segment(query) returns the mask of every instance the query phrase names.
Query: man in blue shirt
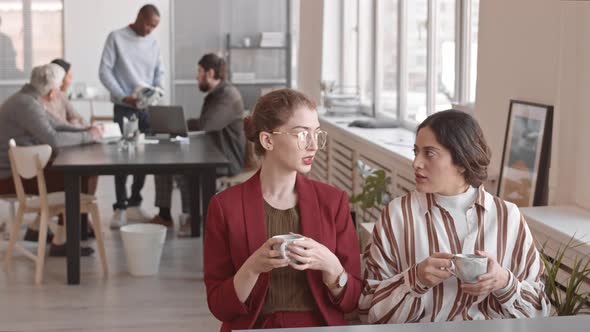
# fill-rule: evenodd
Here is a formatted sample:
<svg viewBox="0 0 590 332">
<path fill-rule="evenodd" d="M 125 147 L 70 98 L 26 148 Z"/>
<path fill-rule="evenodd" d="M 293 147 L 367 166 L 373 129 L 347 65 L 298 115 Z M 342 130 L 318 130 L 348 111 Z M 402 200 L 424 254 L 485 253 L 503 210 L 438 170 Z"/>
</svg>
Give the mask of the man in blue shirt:
<svg viewBox="0 0 590 332">
<path fill-rule="evenodd" d="M 160 21 L 160 13 L 154 5 L 145 5 L 140 10 L 134 23 L 110 33 L 106 41 L 101 60 L 99 71 L 100 80 L 109 91 L 114 105 L 114 121 L 122 127 L 124 118 L 129 118 L 134 114 L 139 120 L 139 131 L 144 132 L 149 129 L 149 119 L 146 112 L 137 108 L 137 98 L 132 96 L 134 90 L 140 87 L 158 87 L 162 88 L 163 68 L 160 51 L 157 41 L 150 34 L 158 25 Z M 145 182 L 145 175 L 134 175 L 133 183 L 130 197 L 127 196 L 126 181 L 127 175 L 115 176 L 116 201 L 113 207 L 115 212 L 111 221 L 111 228 L 118 228 L 126 223 L 127 219 L 138 221 L 146 221 L 151 218 L 140 207 L 142 199 L 140 192 Z"/>
</svg>

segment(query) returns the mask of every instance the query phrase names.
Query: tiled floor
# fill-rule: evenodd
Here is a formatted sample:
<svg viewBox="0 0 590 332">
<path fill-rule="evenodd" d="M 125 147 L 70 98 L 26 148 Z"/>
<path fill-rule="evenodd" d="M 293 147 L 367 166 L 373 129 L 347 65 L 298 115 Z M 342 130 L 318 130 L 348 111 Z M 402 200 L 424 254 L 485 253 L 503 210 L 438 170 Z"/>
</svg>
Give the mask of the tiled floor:
<svg viewBox="0 0 590 332">
<path fill-rule="evenodd" d="M 119 232 L 111 231 L 108 227 L 114 193 L 113 177 L 104 176 L 99 179 L 98 193 L 103 229 L 106 234 L 106 247 L 110 271 L 108 278 L 103 279 L 98 254 L 81 258 L 81 284 L 77 286 L 66 286 L 66 258 L 47 257 L 43 286 L 34 287 L 34 267 L 33 262 L 21 256 L 14 257 L 11 273 L 0 272 L 0 331 L 127 331 L 135 330 L 148 331 L 218 331 L 220 324 L 210 313 L 207 306 L 202 269 L 202 239 L 177 239 L 173 230 L 168 232 L 158 276 L 134 278 L 127 273 L 125 256 Z M 158 211 L 153 207 L 154 190 L 153 177 L 148 177 L 143 191 L 144 199 L 143 205 L 150 213 Z M 180 209 L 180 197 L 176 189 L 173 199 L 173 215 L 176 220 Z M 0 219 L 8 215 L 8 205 L 0 202 Z M 95 246 L 92 240 L 88 245 Z"/>
</svg>

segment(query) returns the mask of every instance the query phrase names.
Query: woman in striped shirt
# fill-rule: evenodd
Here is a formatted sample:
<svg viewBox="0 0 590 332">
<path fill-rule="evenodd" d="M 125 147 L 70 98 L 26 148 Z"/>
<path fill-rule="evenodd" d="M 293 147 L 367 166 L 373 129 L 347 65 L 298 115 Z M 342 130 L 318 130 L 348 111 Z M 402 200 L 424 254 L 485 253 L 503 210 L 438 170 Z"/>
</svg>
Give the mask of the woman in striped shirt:
<svg viewBox="0 0 590 332">
<path fill-rule="evenodd" d="M 417 129 L 413 167 L 415 171 L 416 191 L 395 199 L 385 209 L 373 232 L 372 238 L 364 253 L 365 269 L 363 290 L 359 305 L 361 320 L 371 323 L 392 323 L 534 317 L 549 315 L 549 307 L 541 277 L 544 269 L 528 226 L 516 206 L 486 192 L 481 184 L 486 178 L 491 154 L 481 129 L 473 117 L 461 112 L 450 110 L 431 115 Z M 463 283 L 451 274 L 451 258 L 458 253 L 488 256 L 487 274 L 479 276 L 477 283 Z"/>
</svg>

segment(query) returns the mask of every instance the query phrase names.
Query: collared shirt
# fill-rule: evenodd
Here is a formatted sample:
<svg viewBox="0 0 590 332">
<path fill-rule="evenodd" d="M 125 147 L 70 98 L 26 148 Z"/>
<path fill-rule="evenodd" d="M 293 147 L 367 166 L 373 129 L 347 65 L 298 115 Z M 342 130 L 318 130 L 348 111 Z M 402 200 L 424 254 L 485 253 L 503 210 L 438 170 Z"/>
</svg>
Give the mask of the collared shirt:
<svg viewBox="0 0 590 332">
<path fill-rule="evenodd" d="M 544 269 L 543 264 L 535 247 L 531 232 L 516 206 L 491 195 L 480 186 L 473 204 L 466 212 L 467 223 L 477 226 L 468 228 L 466 235 L 459 237 L 456 222 L 446 208 L 437 202 L 435 195 L 413 192 L 393 200 L 383 212 L 381 218 L 376 224 L 371 240 L 364 253 L 365 268 L 363 293 L 359 302 L 359 312 L 362 320 L 371 323 L 429 322 L 480 319 L 515 318 L 548 316 L 550 307 L 544 292 L 544 286 L 540 279 Z M 452 277 L 432 288 L 425 288 L 417 282 L 417 265 L 435 252 L 472 254 L 477 250 L 484 251 L 496 257 L 499 264 L 510 272 L 510 279 L 507 287 L 484 297 L 471 296 L 462 291 L 458 279 Z"/>
</svg>

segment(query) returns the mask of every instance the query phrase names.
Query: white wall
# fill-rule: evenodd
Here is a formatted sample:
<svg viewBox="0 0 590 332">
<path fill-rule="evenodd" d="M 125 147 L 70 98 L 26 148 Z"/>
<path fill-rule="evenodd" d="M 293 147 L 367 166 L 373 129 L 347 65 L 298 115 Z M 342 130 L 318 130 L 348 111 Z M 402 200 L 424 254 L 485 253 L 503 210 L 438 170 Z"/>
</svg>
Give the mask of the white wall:
<svg viewBox="0 0 590 332">
<path fill-rule="evenodd" d="M 560 163 L 561 167 L 560 178 L 564 180 L 559 186 L 557 193 L 558 199 L 568 194 L 573 195 L 571 201 L 580 206 L 590 209 L 590 177 L 588 173 L 590 166 L 590 149 L 587 144 L 590 140 L 590 132 L 588 128 L 590 124 L 590 112 L 588 108 L 590 104 L 590 49 L 590 2 L 566 2 L 564 6 L 566 15 L 563 20 L 567 25 L 566 34 L 575 38 L 568 38 L 568 44 L 563 44 L 562 49 L 567 51 L 575 59 L 566 59 L 562 60 L 562 66 L 568 69 L 564 74 L 570 74 L 571 76 L 564 75 L 563 81 L 568 83 L 562 87 L 564 91 L 562 100 L 563 104 L 571 99 L 575 100 L 575 104 L 569 109 L 567 122 L 561 124 L 562 136 L 568 135 L 560 147 Z M 576 172 L 569 170 L 572 165 Z"/>
<path fill-rule="evenodd" d="M 322 69 L 322 48 L 323 14 L 324 0 L 301 0 L 300 24 L 299 60 L 298 77 L 299 81 L 298 85 L 298 89 L 302 91 L 318 102 L 320 101 L 320 84 Z"/>
<path fill-rule="evenodd" d="M 98 69 L 103 48 L 108 33 L 132 23 L 135 19 L 138 11 L 146 2 L 145 0 L 127 0 L 123 1 L 115 0 L 86 1 L 74 0 L 64 0 L 64 53 L 66 60 L 72 63 L 74 82 L 84 82 L 88 85 L 103 88 L 98 76 Z M 153 0 L 149 2 L 153 4 L 160 10 L 161 20 L 159 25 L 153 33 L 158 41 L 160 46 L 164 63 L 165 75 L 165 88 L 168 92 L 167 96 L 170 96 L 170 25 L 170 0 Z M 100 107 L 100 114 L 112 114 L 112 105 L 105 104 Z M 87 112 L 83 105 L 77 105 L 81 112 Z"/>
<path fill-rule="evenodd" d="M 590 177 L 585 175 L 590 167 L 590 157 L 586 145 L 590 138 L 587 128 L 590 118 L 585 106 L 590 103 L 590 70 L 584 61 L 590 56 L 590 47 L 587 41 L 590 34 L 590 3 L 553 0 L 496 0 L 480 2 L 480 18 L 477 92 L 475 116 L 482 126 L 493 152 L 492 170 L 498 170 L 500 165 L 510 98 L 555 105 L 549 196 L 551 204 L 575 204 L 590 209 Z"/>
</svg>

